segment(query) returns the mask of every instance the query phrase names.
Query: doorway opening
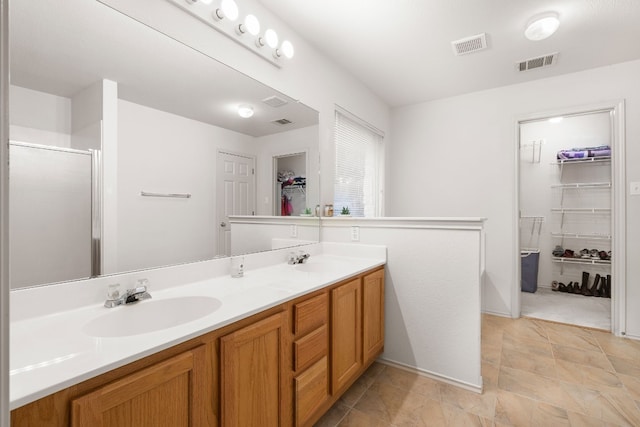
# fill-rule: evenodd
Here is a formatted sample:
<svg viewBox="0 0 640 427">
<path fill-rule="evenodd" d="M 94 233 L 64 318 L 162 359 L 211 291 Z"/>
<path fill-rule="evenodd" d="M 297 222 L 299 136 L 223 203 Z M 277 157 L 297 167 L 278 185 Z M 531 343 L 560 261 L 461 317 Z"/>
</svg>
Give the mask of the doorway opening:
<svg viewBox="0 0 640 427">
<path fill-rule="evenodd" d="M 307 152 L 297 152 L 273 156 L 273 172 L 274 177 L 273 192 L 273 214 L 276 216 L 294 216 L 307 215 L 311 216 L 311 212 L 307 210 L 307 193 L 306 189 L 307 157 Z"/>
<path fill-rule="evenodd" d="M 624 133 L 623 103 L 619 103 L 534 115 L 518 121 L 516 135 L 519 147 L 517 163 L 517 276 L 514 298 L 515 317 L 524 316 L 606 330 L 619 334 L 624 333 L 625 278 L 624 273 Z"/>
</svg>

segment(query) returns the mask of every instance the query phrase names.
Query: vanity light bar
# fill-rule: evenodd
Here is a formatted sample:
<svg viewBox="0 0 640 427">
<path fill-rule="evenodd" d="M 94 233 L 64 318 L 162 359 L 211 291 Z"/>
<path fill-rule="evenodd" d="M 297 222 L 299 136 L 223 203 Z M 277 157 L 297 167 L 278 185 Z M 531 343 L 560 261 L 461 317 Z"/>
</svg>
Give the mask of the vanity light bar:
<svg viewBox="0 0 640 427">
<path fill-rule="evenodd" d="M 287 40 L 280 42 L 277 33 L 273 29 L 261 25 L 257 17 L 251 14 L 242 14 L 234 0 L 166 0 L 169 2 L 248 49 L 277 67 L 282 67 L 284 60 L 293 58 L 294 52 L 293 44 Z"/>
</svg>

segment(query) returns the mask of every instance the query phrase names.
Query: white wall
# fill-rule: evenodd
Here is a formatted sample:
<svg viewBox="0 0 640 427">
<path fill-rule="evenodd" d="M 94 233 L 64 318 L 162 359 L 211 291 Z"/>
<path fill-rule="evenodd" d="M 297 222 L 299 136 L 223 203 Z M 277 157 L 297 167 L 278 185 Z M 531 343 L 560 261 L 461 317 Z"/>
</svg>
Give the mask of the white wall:
<svg viewBox="0 0 640 427">
<path fill-rule="evenodd" d="M 540 249 L 538 287 L 550 288 L 552 279 L 567 284 L 572 280 L 581 283 L 583 270 L 591 273 L 591 286 L 594 274 L 611 274 L 610 266 L 571 265 L 552 262 L 552 250 L 557 245 L 579 252 L 582 248 L 611 251 L 611 240 L 581 239 L 558 238 L 551 235 L 560 231 L 574 233 L 599 233 L 611 236 L 611 216 L 609 212 L 597 214 L 566 213 L 562 222 L 562 214 L 551 212 L 553 208 L 563 207 L 568 208 L 611 208 L 611 187 L 583 189 L 563 189 L 551 186 L 560 184 L 592 182 L 612 182 L 611 163 L 569 163 L 561 168 L 556 163 L 557 151 L 566 149 L 610 144 L 611 127 L 609 113 L 600 113 L 568 117 L 558 123 L 552 123 L 547 120 L 526 123 L 521 126 L 520 175 L 520 209 L 523 216 L 544 216 L 543 225 L 526 218 L 521 219 L 520 236 L 521 248 Z M 531 144 L 543 141 L 540 150 Z M 532 155 L 535 151 L 535 163 Z"/>
<path fill-rule="evenodd" d="M 483 307 L 485 311 L 511 315 L 511 293 L 515 291 L 513 256 L 516 241 L 514 211 L 516 203 L 515 161 L 516 155 L 515 124 L 519 117 L 533 113 L 620 99 L 626 99 L 626 157 L 627 183 L 640 180 L 640 145 L 635 143 L 640 137 L 640 101 L 640 60 L 572 74 L 489 90 L 395 109 L 392 114 L 393 146 L 388 155 L 387 202 L 387 213 L 391 215 L 460 216 L 487 216 L 487 273 L 483 296 Z M 640 336 L 640 311 L 634 309 L 640 302 L 640 287 L 633 286 L 640 278 L 640 264 L 632 261 L 640 258 L 640 247 L 633 242 L 640 241 L 640 197 L 628 196 L 626 201 L 627 229 L 627 335 Z M 414 189 L 407 189 L 407 183 L 421 183 Z"/>
<path fill-rule="evenodd" d="M 217 149 L 224 149 L 255 155 L 254 138 L 249 136 L 119 99 L 118 104 L 118 272 L 196 260 L 210 259 L 215 255 L 217 234 L 215 203 Z M 141 197 L 141 191 L 161 193 L 190 193 L 193 197 L 186 199 Z"/>
<path fill-rule="evenodd" d="M 66 148 L 70 148 L 71 120 L 71 99 L 54 95 L 13 85 L 10 85 L 10 139 L 22 142 L 45 145 L 51 145 Z"/>
</svg>

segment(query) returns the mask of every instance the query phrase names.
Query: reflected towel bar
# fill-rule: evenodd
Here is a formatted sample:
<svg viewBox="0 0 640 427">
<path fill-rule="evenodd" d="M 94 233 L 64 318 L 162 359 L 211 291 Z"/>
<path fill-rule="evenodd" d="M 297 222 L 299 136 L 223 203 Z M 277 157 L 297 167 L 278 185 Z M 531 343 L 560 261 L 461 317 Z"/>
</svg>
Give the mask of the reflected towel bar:
<svg viewBox="0 0 640 427">
<path fill-rule="evenodd" d="M 150 197 L 158 197 L 179 198 L 191 198 L 191 194 L 187 193 L 153 193 L 149 192 L 141 191 L 141 196 Z"/>
</svg>

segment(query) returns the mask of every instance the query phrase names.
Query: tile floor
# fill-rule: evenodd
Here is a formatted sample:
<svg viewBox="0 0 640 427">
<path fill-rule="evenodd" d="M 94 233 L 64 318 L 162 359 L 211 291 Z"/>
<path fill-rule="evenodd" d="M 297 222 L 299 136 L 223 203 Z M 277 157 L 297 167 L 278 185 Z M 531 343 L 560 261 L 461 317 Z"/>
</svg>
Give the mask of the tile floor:
<svg viewBox="0 0 640 427">
<path fill-rule="evenodd" d="M 376 427 L 401 426 L 640 426 L 640 342 L 615 337 L 605 332 L 538 320 L 523 318 L 515 320 L 483 314 L 482 337 L 482 372 L 485 385 L 483 394 L 479 394 L 385 365 L 376 363 L 359 379 L 316 425 L 320 427 L 335 426 L 345 427 L 350 426 Z"/>
<path fill-rule="evenodd" d="M 529 317 L 607 330 L 611 330 L 611 299 L 590 297 L 574 294 L 555 292 L 547 288 L 538 288 L 535 293 L 521 292 L 521 315 Z"/>
</svg>

